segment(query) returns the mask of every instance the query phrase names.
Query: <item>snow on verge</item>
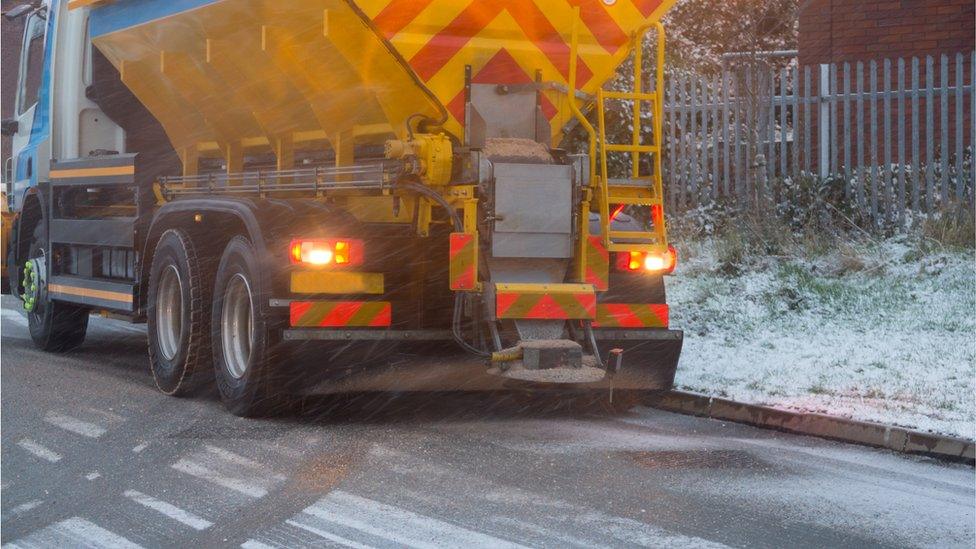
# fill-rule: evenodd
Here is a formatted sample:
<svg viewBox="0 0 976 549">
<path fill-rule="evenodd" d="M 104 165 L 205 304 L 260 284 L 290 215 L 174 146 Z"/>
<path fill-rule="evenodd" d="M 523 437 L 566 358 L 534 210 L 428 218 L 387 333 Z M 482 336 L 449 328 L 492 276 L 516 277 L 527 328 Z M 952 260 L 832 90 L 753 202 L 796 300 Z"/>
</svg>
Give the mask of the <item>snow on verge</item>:
<svg viewBox="0 0 976 549">
<path fill-rule="evenodd" d="M 766 258 L 732 276 L 722 275 L 715 241 L 708 240 L 684 245 L 686 258 L 667 283 L 672 327 L 685 329 L 685 342 L 676 380 L 676 388 L 781 408 L 826 413 L 976 439 L 976 267 L 971 253 L 949 252 L 921 257 L 896 239 L 860 251 L 861 257 L 839 254 L 808 260 L 789 258 Z"/>
</svg>

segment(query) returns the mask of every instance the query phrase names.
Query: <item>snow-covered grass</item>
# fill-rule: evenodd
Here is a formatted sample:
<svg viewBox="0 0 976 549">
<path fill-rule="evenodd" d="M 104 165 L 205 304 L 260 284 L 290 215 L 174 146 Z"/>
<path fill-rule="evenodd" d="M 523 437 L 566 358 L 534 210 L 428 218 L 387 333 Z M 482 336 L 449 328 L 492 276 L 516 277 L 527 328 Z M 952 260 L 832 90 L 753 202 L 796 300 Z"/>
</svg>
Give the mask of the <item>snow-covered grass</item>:
<svg viewBox="0 0 976 549">
<path fill-rule="evenodd" d="M 685 329 L 685 343 L 676 380 L 676 388 L 779 407 L 833 414 L 972 438 L 976 437 L 976 267 L 973 250 L 919 244 L 919 237 L 902 236 L 879 241 L 867 238 L 821 248 L 816 252 L 743 258 L 734 238 L 712 236 L 677 242 L 683 258 L 668 287 L 673 327 Z"/>
</svg>

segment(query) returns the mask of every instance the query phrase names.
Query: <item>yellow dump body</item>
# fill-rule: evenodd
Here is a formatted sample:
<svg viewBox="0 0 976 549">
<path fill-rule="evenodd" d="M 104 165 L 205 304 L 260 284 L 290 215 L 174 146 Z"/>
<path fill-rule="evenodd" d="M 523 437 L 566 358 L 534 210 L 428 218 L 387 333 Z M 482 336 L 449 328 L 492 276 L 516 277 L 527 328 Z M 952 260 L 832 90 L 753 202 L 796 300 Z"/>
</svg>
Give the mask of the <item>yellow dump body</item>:
<svg viewBox="0 0 976 549">
<path fill-rule="evenodd" d="M 121 72 L 123 81 L 162 124 L 178 151 L 220 152 L 230 147 L 273 147 L 284 141 L 297 147 L 335 146 L 343 142 L 385 139 L 405 132 L 407 118 L 416 113 L 445 121 L 443 128 L 457 136 L 463 133 L 465 66 L 472 66 L 472 82 L 522 83 L 540 79 L 566 87 L 569 78 L 571 34 L 577 6 L 580 14 L 577 89 L 594 95 L 631 51 L 633 33 L 662 17 L 676 0 L 126 0 L 108 1 L 74 0 L 91 8 L 91 40 Z M 554 144 L 559 142 L 562 128 L 572 117 L 566 93 L 546 91 L 541 108 L 551 123 Z"/>
</svg>

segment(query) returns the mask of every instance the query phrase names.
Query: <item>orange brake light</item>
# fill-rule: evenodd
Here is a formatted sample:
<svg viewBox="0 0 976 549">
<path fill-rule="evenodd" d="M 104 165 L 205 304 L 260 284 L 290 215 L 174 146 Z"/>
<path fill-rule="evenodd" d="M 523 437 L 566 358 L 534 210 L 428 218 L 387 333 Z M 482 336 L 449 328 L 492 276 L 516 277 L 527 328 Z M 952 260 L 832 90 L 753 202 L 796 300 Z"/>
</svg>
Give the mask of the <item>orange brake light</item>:
<svg viewBox="0 0 976 549">
<path fill-rule="evenodd" d="M 363 250 L 364 246 L 362 241 L 353 239 L 294 239 L 289 246 L 289 256 L 291 264 L 298 264 L 313 267 L 323 268 L 330 267 L 335 268 L 361 265 L 363 261 Z"/>
<path fill-rule="evenodd" d="M 662 254 L 658 254 L 640 251 L 622 252 L 616 254 L 616 266 L 617 270 L 627 272 L 645 272 L 659 274 L 669 274 L 673 272 L 677 263 L 677 253 L 674 247 L 669 245 L 667 251 Z"/>
</svg>

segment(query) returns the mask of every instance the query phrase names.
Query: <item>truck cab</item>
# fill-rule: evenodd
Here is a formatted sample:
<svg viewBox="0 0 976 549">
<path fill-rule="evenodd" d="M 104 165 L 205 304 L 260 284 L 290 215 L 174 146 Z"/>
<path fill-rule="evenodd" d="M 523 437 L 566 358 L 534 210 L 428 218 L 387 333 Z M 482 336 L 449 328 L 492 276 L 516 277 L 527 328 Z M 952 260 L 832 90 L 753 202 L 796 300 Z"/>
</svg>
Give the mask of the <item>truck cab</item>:
<svg viewBox="0 0 976 549">
<path fill-rule="evenodd" d="M 49 179 L 50 159 L 55 158 L 78 158 L 100 151 L 125 152 L 125 133 L 86 93 L 92 85 L 93 69 L 93 49 L 88 33 L 88 12 L 84 10 L 68 10 L 65 1 L 46 0 L 21 6 L 30 10 L 14 15 L 25 18 L 19 67 L 14 116 L 3 122 L 3 131 L 12 138 L 12 154 L 5 162 L 5 179 L 12 211 L 22 210 L 30 189 Z"/>
</svg>

